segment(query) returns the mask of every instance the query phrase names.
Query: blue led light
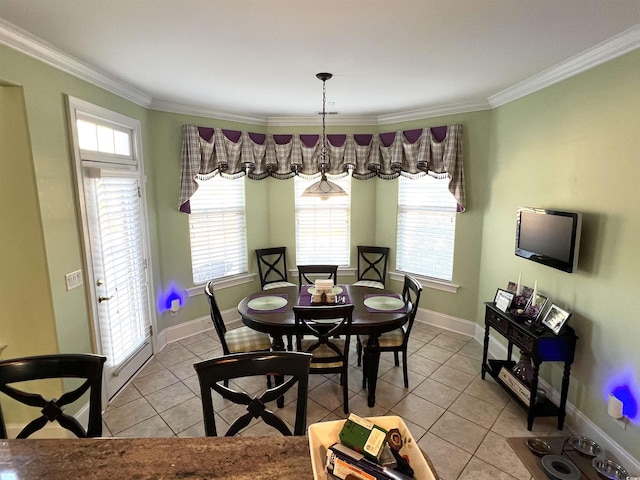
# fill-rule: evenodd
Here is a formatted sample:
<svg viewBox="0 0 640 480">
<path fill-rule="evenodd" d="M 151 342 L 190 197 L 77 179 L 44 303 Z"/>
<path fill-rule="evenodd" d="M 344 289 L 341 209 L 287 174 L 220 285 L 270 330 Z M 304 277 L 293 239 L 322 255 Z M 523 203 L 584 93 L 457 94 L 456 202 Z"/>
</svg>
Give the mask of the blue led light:
<svg viewBox="0 0 640 480">
<path fill-rule="evenodd" d="M 177 299 L 181 308 L 184 305 L 186 297 L 187 296 L 185 290 L 179 289 L 173 282 L 166 292 L 161 292 L 158 294 L 157 307 L 159 313 L 163 313 L 171 310 L 171 305 L 173 301 Z"/>
<path fill-rule="evenodd" d="M 638 406 L 637 402 L 634 398 L 630 388 L 626 385 L 622 385 L 613 389 L 611 393 L 614 396 L 623 403 L 623 415 L 627 416 L 630 419 L 634 419 L 638 414 Z"/>
</svg>

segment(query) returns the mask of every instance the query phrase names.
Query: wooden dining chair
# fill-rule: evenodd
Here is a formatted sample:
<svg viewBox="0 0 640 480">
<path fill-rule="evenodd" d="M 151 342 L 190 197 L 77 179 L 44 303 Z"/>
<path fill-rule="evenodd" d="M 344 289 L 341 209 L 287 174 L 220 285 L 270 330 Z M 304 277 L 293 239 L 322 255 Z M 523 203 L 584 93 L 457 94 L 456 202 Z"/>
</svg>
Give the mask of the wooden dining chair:
<svg viewBox="0 0 640 480">
<path fill-rule="evenodd" d="M 343 408 L 345 414 L 349 413 L 348 396 L 348 357 L 351 333 L 352 316 L 354 307 L 351 303 L 346 305 L 324 306 L 293 306 L 296 325 L 296 336 L 297 350 L 313 354 L 310 369 L 311 374 L 339 373 L 343 392 Z"/>
<path fill-rule="evenodd" d="M 316 278 L 317 277 L 321 279 L 331 279 L 334 281 L 334 285 L 337 285 L 337 277 L 338 265 L 298 265 L 299 285 L 300 290 L 305 285 L 313 285 Z"/>
<path fill-rule="evenodd" d="M 257 351 L 269 351 L 271 348 L 271 341 L 269 335 L 258 332 L 245 326 L 239 328 L 228 330 L 225 324 L 215 298 L 212 282 L 208 282 L 204 290 L 210 306 L 210 314 L 213 324 L 222 346 L 224 355 L 235 353 L 243 353 Z"/>
<path fill-rule="evenodd" d="M 408 321 L 400 328 L 381 334 L 378 340 L 380 347 L 380 352 L 394 352 L 394 357 L 395 365 L 399 367 L 399 353 L 402 352 L 402 362 L 405 388 L 408 388 L 408 375 L 407 360 L 408 354 L 407 349 L 411 331 L 416 316 L 422 289 L 421 284 L 413 277 L 405 274 L 402 296 L 405 303 L 410 310 L 408 314 Z M 356 344 L 357 356 L 357 365 L 361 366 L 363 344 L 366 345 L 368 341 L 368 336 L 357 336 Z M 363 388 L 366 388 L 366 378 L 363 374 Z"/>
<path fill-rule="evenodd" d="M 217 436 L 218 432 L 216 427 L 214 405 L 212 397 L 213 390 L 225 399 L 239 405 L 246 405 L 246 412 L 235 419 L 224 436 L 233 436 L 249 425 L 253 419 L 261 418 L 265 423 L 273 427 L 284 435 L 304 435 L 306 430 L 306 420 L 309 371 L 312 355 L 304 353 L 279 351 L 277 352 L 258 352 L 229 355 L 208 360 L 194 364 L 200 386 L 205 432 L 207 436 Z M 232 389 L 227 386 L 230 380 L 258 375 L 285 376 L 284 382 L 257 395 L 251 396 L 245 392 Z M 267 408 L 267 403 L 275 401 L 297 384 L 297 396 L 295 422 L 293 432 L 283 420 Z"/>
<path fill-rule="evenodd" d="M 389 247 L 363 246 L 358 246 L 358 262 L 357 260 L 358 274 L 357 281 L 352 285 L 359 286 L 364 286 L 382 289 L 385 289 L 385 284 L 389 251 Z"/>
<path fill-rule="evenodd" d="M 290 286 L 295 286 L 295 284 L 288 281 L 288 277 L 286 259 L 286 247 L 272 247 L 274 248 L 255 249 L 257 259 L 259 275 L 262 289 L 266 290 L 274 288 Z"/>
<path fill-rule="evenodd" d="M 41 415 L 28 423 L 18 434 L 16 438 L 26 438 L 44 427 L 50 422 L 56 422 L 62 427 L 70 431 L 79 438 L 102 436 L 102 382 L 103 366 L 107 357 L 90 354 L 57 354 L 55 355 L 31 356 L 0 361 L 0 391 L 19 403 L 37 408 Z M 79 379 L 84 381 L 77 388 L 67 390 L 57 399 L 46 399 L 39 394 L 31 391 L 35 384 L 30 384 L 29 391 L 20 389 L 13 384 L 29 381 L 37 381 L 47 379 Z M 64 413 L 65 407 L 81 399 L 86 392 L 89 392 L 89 403 L 88 422 L 86 430 L 72 415 Z M 7 439 L 7 431 L 1 407 L 0 408 L 0 438 Z"/>
</svg>

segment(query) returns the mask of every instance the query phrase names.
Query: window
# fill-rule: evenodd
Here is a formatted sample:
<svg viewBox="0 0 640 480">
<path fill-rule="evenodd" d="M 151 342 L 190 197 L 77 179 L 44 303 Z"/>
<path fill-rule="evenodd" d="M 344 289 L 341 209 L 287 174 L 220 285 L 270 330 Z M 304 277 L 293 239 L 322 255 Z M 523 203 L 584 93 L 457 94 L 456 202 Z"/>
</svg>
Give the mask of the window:
<svg viewBox="0 0 640 480">
<path fill-rule="evenodd" d="M 194 284 L 201 284 L 211 280 L 236 275 L 247 272 L 247 253 L 245 213 L 244 177 L 232 180 L 216 176 L 209 180 L 199 182 L 199 188 L 190 200 L 191 212 L 189 219 L 193 278 Z"/>
<path fill-rule="evenodd" d="M 305 189 L 317 180 L 305 180 L 295 176 L 296 251 L 296 264 L 336 264 L 342 266 L 348 266 L 350 261 L 350 191 L 351 177 L 347 176 L 339 179 L 328 178 L 333 182 L 341 186 L 348 196 L 330 198 L 326 200 L 312 197 L 300 197 Z"/>
<path fill-rule="evenodd" d="M 401 176 L 399 180 L 396 270 L 447 281 L 452 281 L 456 212 L 457 202 L 448 189 L 449 178 L 439 179 L 428 176 L 417 179 L 411 179 Z"/>
</svg>

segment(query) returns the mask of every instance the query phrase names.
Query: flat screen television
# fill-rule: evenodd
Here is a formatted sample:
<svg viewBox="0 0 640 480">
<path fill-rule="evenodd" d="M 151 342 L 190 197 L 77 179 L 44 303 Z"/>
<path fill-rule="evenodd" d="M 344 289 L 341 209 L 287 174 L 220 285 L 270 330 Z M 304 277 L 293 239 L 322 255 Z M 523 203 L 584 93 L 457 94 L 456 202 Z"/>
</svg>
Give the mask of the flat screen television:
<svg viewBox="0 0 640 480">
<path fill-rule="evenodd" d="M 535 208 L 520 208 L 517 212 L 517 218 L 515 252 L 517 256 L 570 273 L 574 271 L 577 267 L 581 230 L 581 213 Z"/>
</svg>

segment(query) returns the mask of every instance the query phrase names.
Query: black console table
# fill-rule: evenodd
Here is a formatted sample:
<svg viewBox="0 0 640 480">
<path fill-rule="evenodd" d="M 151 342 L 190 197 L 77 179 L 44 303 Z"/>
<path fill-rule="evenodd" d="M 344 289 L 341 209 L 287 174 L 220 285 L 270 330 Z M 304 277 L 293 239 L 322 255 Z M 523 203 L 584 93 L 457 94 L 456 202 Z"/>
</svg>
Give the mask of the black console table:
<svg viewBox="0 0 640 480">
<path fill-rule="evenodd" d="M 558 430 L 563 429 L 567 396 L 570 376 L 570 369 L 574 359 L 576 342 L 578 338 L 572 328 L 565 325 L 558 336 L 546 329 L 542 330 L 527 324 L 517 316 L 503 312 L 497 308 L 493 302 L 485 302 L 485 328 L 482 369 L 482 380 L 487 372 L 527 410 L 527 425 L 528 431 L 532 429 L 534 418 L 546 416 L 558 416 Z M 547 398 L 536 403 L 536 396 L 538 385 L 538 377 L 540 364 L 546 361 L 564 361 L 564 372 L 562 382 L 560 403 L 558 407 Z M 521 395 L 515 392 L 519 389 L 508 386 L 509 381 L 504 381 L 500 376 L 500 372 L 503 367 L 509 371 L 514 367 L 515 363 L 511 358 L 514 344 L 531 357 L 533 364 L 533 377 L 530 386 L 518 385 Z M 503 360 L 488 359 L 489 336 L 491 327 L 499 334 L 508 340 L 507 359 Z M 528 402 L 524 401 L 522 397 L 522 391 L 529 395 Z"/>
</svg>

